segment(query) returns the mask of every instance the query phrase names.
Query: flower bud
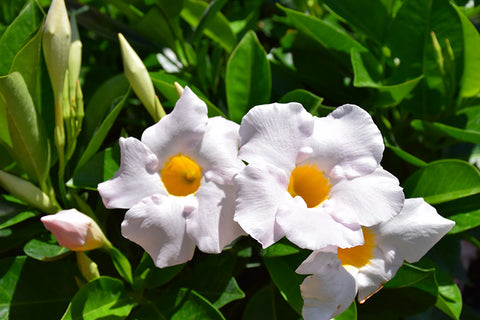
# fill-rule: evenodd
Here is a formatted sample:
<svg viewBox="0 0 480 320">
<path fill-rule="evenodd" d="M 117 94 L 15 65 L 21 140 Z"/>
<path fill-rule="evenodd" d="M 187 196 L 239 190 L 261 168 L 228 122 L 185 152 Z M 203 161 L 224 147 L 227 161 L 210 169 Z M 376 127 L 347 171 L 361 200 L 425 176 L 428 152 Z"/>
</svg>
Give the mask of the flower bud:
<svg viewBox="0 0 480 320">
<path fill-rule="evenodd" d="M 84 252 L 79 251 L 78 250 L 76 254 L 77 258 L 77 264 L 80 271 L 84 277 L 87 281 L 91 281 L 96 279 L 100 277 L 100 275 L 97 264 L 88 257 Z"/>
<path fill-rule="evenodd" d="M 125 75 L 135 93 L 155 121 L 157 121 L 165 114 L 162 107 L 155 103 L 155 91 L 147 69 L 140 58 L 129 44 L 122 34 L 118 33 Z"/>
<path fill-rule="evenodd" d="M 71 209 L 61 211 L 56 214 L 42 217 L 41 220 L 47 229 L 52 232 L 60 245 L 74 251 L 86 251 L 96 249 L 104 246 L 108 246 L 109 242 L 99 227 L 93 219 L 75 209 Z"/>
<path fill-rule="evenodd" d="M 41 210 L 46 213 L 52 213 L 57 211 L 57 207 L 46 194 L 33 184 L 28 181 L 6 172 L 0 170 L 0 186 L 17 198 Z"/>
</svg>

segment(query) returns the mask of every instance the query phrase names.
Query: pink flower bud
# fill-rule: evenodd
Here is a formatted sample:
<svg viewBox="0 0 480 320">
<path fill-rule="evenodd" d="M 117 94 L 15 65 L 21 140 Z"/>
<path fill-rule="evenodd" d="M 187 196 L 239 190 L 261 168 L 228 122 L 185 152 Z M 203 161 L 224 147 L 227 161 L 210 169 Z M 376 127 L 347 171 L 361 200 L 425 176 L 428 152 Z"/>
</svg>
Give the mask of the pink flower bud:
<svg viewBox="0 0 480 320">
<path fill-rule="evenodd" d="M 91 218 L 75 209 L 61 211 L 56 214 L 42 217 L 41 220 L 45 227 L 50 231 L 51 231 L 61 246 L 65 247 L 73 251 L 86 251 L 96 249 L 106 245 L 108 241 L 98 225 Z"/>
</svg>

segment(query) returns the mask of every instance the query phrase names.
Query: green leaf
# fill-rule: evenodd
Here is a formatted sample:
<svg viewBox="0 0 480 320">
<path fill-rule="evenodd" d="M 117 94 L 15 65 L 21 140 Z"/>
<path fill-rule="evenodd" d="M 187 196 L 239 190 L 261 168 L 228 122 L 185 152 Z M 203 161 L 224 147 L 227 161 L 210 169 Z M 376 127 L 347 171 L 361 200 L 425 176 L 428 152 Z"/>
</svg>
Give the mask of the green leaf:
<svg viewBox="0 0 480 320">
<path fill-rule="evenodd" d="M 149 254 L 145 252 L 143 255 L 141 260 L 134 273 L 134 277 L 140 280 L 145 287 L 150 289 L 158 287 L 163 285 L 167 283 L 171 280 L 183 270 L 185 264 L 182 264 L 164 268 L 157 268 L 154 264 Z"/>
<path fill-rule="evenodd" d="M 97 153 L 86 162 L 85 165 L 76 172 L 74 177 L 66 183 L 69 187 L 80 188 L 84 188 L 93 190 L 97 189 L 98 184 L 107 180 L 111 179 L 119 168 L 120 158 L 119 160 L 120 154 L 118 144 L 113 148 L 108 148 Z"/>
<path fill-rule="evenodd" d="M 183 9 L 181 12 L 181 17 L 191 25 L 196 28 L 194 38 L 194 42 L 196 42 L 198 37 L 204 32 L 207 36 L 218 43 L 229 53 L 233 50 L 237 42 L 237 39 L 230 26 L 229 22 L 219 10 L 219 3 L 225 3 L 225 1 L 213 1 L 209 6 L 206 2 L 195 0 L 189 0 L 184 3 Z"/>
<path fill-rule="evenodd" d="M 76 267 L 74 263 L 64 260 L 46 263 L 30 259 L 24 256 L 18 256 L 14 258 L 8 258 L 0 260 L 0 273 L 2 276 L 0 279 L 0 314 L 3 319 L 60 319 L 69 302 L 73 296 L 77 288 L 74 279 Z"/>
<path fill-rule="evenodd" d="M 480 175 L 477 169 L 467 162 L 460 160 L 452 160 L 448 159 L 435 161 L 423 167 L 410 176 L 403 184 L 405 193 L 409 197 L 423 197 L 428 202 L 432 204 L 440 203 L 480 193 Z"/>
<path fill-rule="evenodd" d="M 10 201 L 0 194 L 0 230 L 6 228 L 10 227 L 14 225 L 36 216 L 40 214 L 35 211 L 29 210 L 29 208 L 25 206 L 15 202 Z"/>
<path fill-rule="evenodd" d="M 416 119 L 411 122 L 412 127 L 418 130 L 424 131 L 426 130 L 431 131 L 437 135 L 445 135 L 453 138 L 460 141 L 473 143 L 476 144 L 480 144 L 480 131 L 476 131 L 463 129 L 436 122 L 432 122 L 424 121 Z"/>
<path fill-rule="evenodd" d="M 464 54 L 463 58 L 464 62 L 463 73 L 460 82 L 460 97 L 471 97 L 476 95 L 480 90 L 480 37 L 479 33 L 475 27 L 461 11 L 459 8 L 455 7 L 456 10 L 461 22 L 464 41 Z"/>
<path fill-rule="evenodd" d="M 155 6 L 149 10 L 135 26 L 135 29 L 150 40 L 159 45 L 168 47 L 174 50 L 175 48 L 175 39 L 176 37 L 172 21 L 174 17 L 170 17 L 163 11 L 159 7 Z"/>
<path fill-rule="evenodd" d="M 39 234 L 45 232 L 45 229 L 42 223 L 38 222 L 34 223 L 17 224 L 8 228 L 0 229 L 1 234 L 0 237 L 0 253 L 6 252 L 14 248 L 21 246 L 28 241 Z"/>
<path fill-rule="evenodd" d="M 297 11 L 289 9 L 279 6 L 286 14 L 291 24 L 320 44 L 329 49 L 342 52 L 349 55 L 352 49 L 357 49 L 360 53 L 368 50 L 349 35 L 341 30 L 336 28 L 332 25 L 324 21 Z"/>
<path fill-rule="evenodd" d="M 13 60 L 18 53 L 31 38 L 42 24 L 43 18 L 42 12 L 38 6 L 36 1 L 28 1 L 25 6 L 17 17 L 4 32 L 0 39 L 0 52 L 2 52 L 0 59 L 0 75 L 5 75 L 9 73 Z"/>
<path fill-rule="evenodd" d="M 230 252 L 224 252 L 220 255 L 211 255 L 207 256 L 200 262 L 194 266 L 191 270 L 185 269 L 180 280 L 180 286 L 191 288 L 206 298 L 215 306 L 219 308 L 232 301 L 240 299 L 246 296 L 238 286 L 232 276 L 237 256 Z M 204 274 L 215 274 L 215 277 L 205 277 Z"/>
<path fill-rule="evenodd" d="M 12 148 L 11 152 L 15 159 L 28 174 L 33 179 L 42 185 L 45 183 L 50 167 L 50 148 L 47 137 L 45 133 L 42 121 L 37 114 L 36 110 L 23 77 L 17 71 L 7 76 L 0 78 L 0 92 L 5 100 L 7 109 L 7 117 L 10 136 L 12 143 Z"/>
<path fill-rule="evenodd" d="M 265 249 L 262 250 L 262 256 L 268 258 L 277 257 L 295 254 L 300 252 L 302 250 L 297 247 L 289 242 L 284 240 L 285 239 L 281 239 L 281 240 L 270 246 Z"/>
<path fill-rule="evenodd" d="M 326 116 L 336 108 L 330 107 L 322 106 L 322 102 L 324 99 L 306 90 L 302 89 L 296 89 L 287 93 L 280 98 L 278 102 L 282 103 L 297 102 L 303 105 L 308 111 L 314 115 L 319 116 Z"/>
<path fill-rule="evenodd" d="M 300 288 L 300 281 L 299 277 L 291 267 L 280 257 L 278 258 L 268 258 L 264 259 L 265 266 L 266 266 L 273 281 L 286 301 L 287 301 L 298 314 L 302 314 L 303 303 L 303 299 L 301 295 Z"/>
<path fill-rule="evenodd" d="M 366 65 L 366 59 L 374 60 L 370 53 L 366 52 L 361 52 L 355 49 L 352 49 L 351 54 L 351 60 L 354 72 L 354 86 L 357 87 L 370 88 L 375 89 L 375 94 L 372 100 L 369 104 L 376 106 L 387 106 L 392 107 L 398 105 L 402 100 L 406 98 L 417 85 L 424 76 L 420 76 L 401 83 L 388 85 L 381 84 L 380 81 L 374 80 L 374 76 L 372 76 Z M 380 69 L 381 67 L 378 61 L 369 63 L 376 65 L 375 68 Z"/>
<path fill-rule="evenodd" d="M 50 243 L 36 239 L 32 239 L 23 248 L 26 255 L 37 260 L 46 261 L 63 256 L 65 254 L 71 252 L 68 249 L 55 244 Z"/>
<path fill-rule="evenodd" d="M 479 194 L 451 201 L 442 203 L 436 206 L 438 212 L 449 219 L 454 221 L 456 223 L 453 227 L 449 232 L 449 234 L 456 234 L 468 230 L 472 229 L 480 225 L 480 194 Z"/>
<path fill-rule="evenodd" d="M 430 268 L 426 269 L 418 267 L 408 263 L 404 263 L 402 267 L 398 270 L 394 278 L 392 279 L 383 286 L 386 288 L 400 288 L 412 286 L 430 277 L 434 276 L 435 272 L 435 268 Z"/>
<path fill-rule="evenodd" d="M 62 318 L 62 320 L 72 320 L 117 319 L 117 320 L 124 319 L 129 315 L 134 306 L 134 302 L 127 291 L 121 280 L 103 276 L 88 283 L 79 290 L 72 300 L 71 304 Z"/>
<path fill-rule="evenodd" d="M 405 151 L 399 147 L 395 146 L 391 144 L 387 141 L 385 141 L 385 146 L 398 156 L 400 158 L 406 161 L 406 162 L 418 167 L 422 167 L 427 165 L 428 164 L 424 161 Z"/>
<path fill-rule="evenodd" d="M 459 320 L 462 309 L 462 296 L 458 286 L 454 283 L 449 275 L 443 272 L 439 269 L 437 269 L 437 280 L 439 284 L 438 288 L 439 292 L 435 306 L 453 319 Z"/>
<path fill-rule="evenodd" d="M 357 28 L 375 40 L 379 43 L 383 43 L 384 36 L 389 29 L 384 27 L 389 25 L 391 19 L 384 4 L 380 1 L 373 1 L 368 3 L 367 6 L 365 2 L 356 0 L 322 0 L 326 5 L 337 14 L 344 18 L 349 24 Z"/>
<path fill-rule="evenodd" d="M 85 109 L 84 128 L 82 131 L 82 137 L 89 141 L 92 137 L 100 125 L 102 121 L 106 116 L 115 106 L 114 102 L 120 100 L 119 97 L 123 97 L 129 88 L 129 83 L 123 73 L 113 77 L 102 83 L 94 93 L 88 104 L 87 104 Z"/>
<path fill-rule="evenodd" d="M 99 127 L 95 134 L 88 144 L 87 148 L 85 150 L 79 160 L 74 171 L 75 176 L 79 169 L 83 167 L 86 163 L 98 150 L 103 142 L 109 131 L 114 124 L 116 119 L 123 108 L 128 97 L 130 93 L 130 88 L 129 91 L 124 95 L 122 99 L 109 114 Z"/>
<path fill-rule="evenodd" d="M 271 76 L 269 63 L 267 59 L 266 54 L 257 37 L 253 31 L 248 31 L 232 53 L 227 63 L 226 76 L 226 90 L 228 110 L 230 119 L 238 123 L 249 109 L 256 105 L 264 104 L 269 102 L 271 89 Z"/>
<path fill-rule="evenodd" d="M 133 280 L 132 271 L 131 265 L 128 259 L 123 254 L 123 253 L 116 248 L 112 246 L 108 248 L 106 248 L 112 259 L 112 261 L 116 269 L 120 275 L 121 276 L 131 284 L 133 284 Z"/>
<path fill-rule="evenodd" d="M 246 306 L 241 319 L 244 320 L 263 320 L 267 319 L 272 320 L 290 320 L 301 319 L 301 317 L 282 299 L 273 285 L 267 285 L 258 290 L 249 300 Z"/>
</svg>

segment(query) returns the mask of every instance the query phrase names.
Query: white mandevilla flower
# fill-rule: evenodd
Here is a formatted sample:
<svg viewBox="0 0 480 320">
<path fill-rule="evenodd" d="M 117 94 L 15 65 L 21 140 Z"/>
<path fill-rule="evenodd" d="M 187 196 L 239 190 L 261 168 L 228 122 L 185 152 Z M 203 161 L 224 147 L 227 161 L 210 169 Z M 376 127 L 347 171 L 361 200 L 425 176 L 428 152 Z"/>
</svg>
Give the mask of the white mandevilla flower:
<svg viewBox="0 0 480 320">
<path fill-rule="evenodd" d="M 298 268 L 295 272 L 309 275 L 301 285 L 301 292 L 304 299 L 303 316 L 305 320 L 327 320 L 340 314 L 348 308 L 358 294 L 358 299 L 361 303 L 382 288 L 383 284 L 393 278 L 405 260 L 410 263 L 416 262 L 424 255 L 453 227 L 454 222 L 440 216 L 433 207 L 420 198 L 406 200 L 405 205 L 401 212 L 390 220 L 368 228 L 363 228 L 365 239 L 365 245 L 344 249 L 328 248 L 313 252 Z"/>
<path fill-rule="evenodd" d="M 110 245 L 100 228 L 93 219 L 75 209 L 70 209 L 68 210 L 64 210 L 52 215 L 43 216 L 41 220 L 47 230 L 48 229 L 54 236 L 60 245 L 74 251 L 84 251 L 93 250 L 101 247 Z"/>
<path fill-rule="evenodd" d="M 120 138 L 121 156 L 121 164 L 119 170 L 111 180 L 99 184 L 98 189 L 107 208 L 129 208 L 122 224 L 122 235 L 142 246 L 150 255 L 158 267 L 165 267 L 186 262 L 192 258 L 196 245 L 203 252 L 218 253 L 240 235 L 245 234 L 233 219 L 236 189 L 232 177 L 245 166 L 237 157 L 239 140 L 237 124 L 221 117 L 208 118 L 206 105 L 187 86 L 172 112 L 157 123 L 145 130 L 140 141 L 134 138 Z"/>
<path fill-rule="evenodd" d="M 384 147 L 380 132 L 367 112 L 354 105 L 345 105 L 338 108 L 326 117 L 320 118 L 312 116 L 298 103 L 262 105 L 252 108 L 242 120 L 240 128 L 241 139 L 239 157 L 248 163 L 244 170 L 236 176 L 235 180 L 238 185 L 238 192 L 235 219 L 247 233 L 267 247 L 285 236 L 299 247 L 316 250 L 331 246 L 345 248 L 363 244 L 362 226 L 373 226 L 398 214 L 403 206 L 404 196 L 397 179 L 379 166 Z"/>
</svg>

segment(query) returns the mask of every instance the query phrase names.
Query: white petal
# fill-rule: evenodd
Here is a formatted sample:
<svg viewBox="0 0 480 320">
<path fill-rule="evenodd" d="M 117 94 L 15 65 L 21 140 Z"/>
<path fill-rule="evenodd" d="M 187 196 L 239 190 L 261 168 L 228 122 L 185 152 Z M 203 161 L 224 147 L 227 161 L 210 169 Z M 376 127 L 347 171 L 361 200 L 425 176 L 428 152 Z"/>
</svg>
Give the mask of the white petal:
<svg viewBox="0 0 480 320">
<path fill-rule="evenodd" d="M 197 158 L 198 162 L 208 180 L 213 180 L 220 184 L 233 184 L 233 176 L 239 172 L 244 166 L 243 162 L 237 157 L 240 139 L 239 134 L 239 125 L 222 117 L 215 117 L 209 119 L 205 134 L 199 148 Z"/>
<path fill-rule="evenodd" d="M 340 314 L 350 306 L 354 299 L 357 292 L 356 279 L 352 274 L 342 267 L 335 253 L 314 252 L 304 263 L 309 265 L 306 269 L 314 271 L 312 275 L 307 277 L 300 286 L 302 295 L 304 299 L 303 316 L 304 320 L 328 320 Z M 303 273 L 304 269 L 303 264 L 297 269 L 297 273 Z"/>
<path fill-rule="evenodd" d="M 363 234 L 359 224 L 348 227 L 334 220 L 331 216 L 329 212 L 331 208 L 328 205 L 328 201 L 320 206 L 313 208 L 307 208 L 305 201 L 296 201 L 280 207 L 277 213 L 276 220 L 279 225 L 288 239 L 299 247 L 312 250 L 317 250 L 325 248 L 329 246 L 337 246 L 342 248 L 355 246 L 363 244 Z M 299 196 L 294 199 L 301 199 Z"/>
<path fill-rule="evenodd" d="M 250 164 L 234 178 L 238 186 L 236 205 L 236 209 L 234 218 L 246 232 L 262 244 L 264 249 L 280 239 L 284 236 L 275 221 L 278 206 L 285 201 L 291 200 L 291 196 L 287 191 L 288 180 L 284 171 L 275 167 L 266 164 L 262 165 L 256 165 Z"/>
<path fill-rule="evenodd" d="M 190 199 L 184 199 L 187 197 L 152 196 L 144 200 L 127 211 L 125 218 L 121 226 L 123 236 L 128 239 L 138 244 L 147 251 L 152 258 L 156 266 L 160 268 L 184 263 L 190 260 L 194 253 L 195 245 L 193 241 L 187 234 L 185 229 L 184 206 L 183 202 Z"/>
<path fill-rule="evenodd" d="M 171 113 L 161 119 L 159 122 L 145 130 L 142 136 L 142 142 L 150 148 L 157 156 L 162 167 L 169 157 L 175 156 L 179 153 L 186 155 L 191 155 L 201 140 L 206 129 L 208 120 L 206 104 L 201 100 L 186 86 L 184 91 Z"/>
<path fill-rule="evenodd" d="M 312 157 L 330 177 L 350 179 L 373 172 L 379 164 L 384 150 L 384 146 L 381 133 L 369 114 L 358 106 L 352 105 L 343 105 L 335 110 L 326 117 L 320 118 L 315 118 L 315 126 L 314 133 L 312 137 L 312 144 L 313 152 Z"/>
<path fill-rule="evenodd" d="M 236 189 L 233 185 L 219 186 L 212 181 L 208 182 L 202 180 L 202 184 L 195 194 L 199 207 L 187 216 L 187 224 L 186 226 L 188 235 L 194 240 L 200 250 L 207 253 L 220 253 L 225 246 L 244 233 L 238 224 L 233 219 L 235 204 Z"/>
<path fill-rule="evenodd" d="M 432 248 L 454 225 L 453 221 L 443 218 L 437 213 L 435 208 L 431 206 L 421 198 L 406 199 L 404 209 L 395 217 L 377 226 L 371 228 L 378 236 L 378 244 L 384 252 L 393 250 L 403 259 L 411 263 L 416 262 Z"/>
<path fill-rule="evenodd" d="M 130 208 L 146 197 L 156 194 L 167 194 L 158 172 L 159 166 L 158 159 L 145 145 L 135 138 L 129 138 L 120 138 L 119 143 L 121 150 L 121 160 L 120 167 L 113 178 L 98 185 L 98 190 L 106 207 L 109 208 Z"/>
<path fill-rule="evenodd" d="M 372 295 L 382 288 L 383 285 L 394 277 L 396 273 L 403 263 L 403 259 L 397 257 L 389 263 L 385 259 L 384 253 L 378 248 L 373 249 L 374 258 L 370 260 L 368 264 L 360 268 L 357 278 L 358 290 L 358 301 L 362 303 Z"/>
<path fill-rule="evenodd" d="M 239 153 L 241 159 L 249 163 L 268 162 L 288 172 L 293 170 L 299 157 L 303 159 L 303 154 L 299 150 L 305 150 L 307 139 L 313 132 L 314 121 L 312 116 L 298 103 L 281 104 L 275 103 L 274 104 L 262 105 L 254 107 L 246 114 L 242 120 L 240 128 L 241 146 Z"/>
<path fill-rule="evenodd" d="M 375 171 L 370 174 L 350 180 L 344 179 L 333 185 L 329 196 L 335 207 L 333 214 L 335 219 L 346 224 L 352 223 L 351 219 L 363 226 L 371 226 L 387 220 L 393 217 L 399 213 L 403 206 L 404 200 L 404 194 L 397 178 L 392 175 L 379 166 Z"/>
</svg>

